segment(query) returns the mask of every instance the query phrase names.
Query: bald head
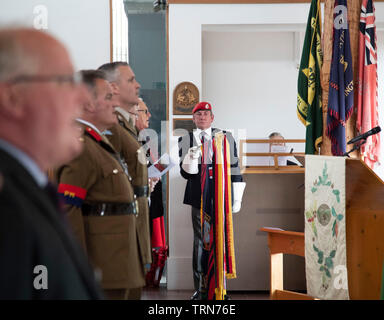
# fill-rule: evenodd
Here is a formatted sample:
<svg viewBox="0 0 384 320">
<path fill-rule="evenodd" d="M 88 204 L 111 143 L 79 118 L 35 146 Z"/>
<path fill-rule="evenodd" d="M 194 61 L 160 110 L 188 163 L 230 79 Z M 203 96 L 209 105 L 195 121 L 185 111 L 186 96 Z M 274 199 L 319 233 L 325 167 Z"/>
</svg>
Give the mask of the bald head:
<svg viewBox="0 0 384 320">
<path fill-rule="evenodd" d="M 69 56 L 63 45 L 54 38 L 48 34 L 34 29 L 5 29 L 0 31 L 0 81 L 6 81 L 18 75 L 49 74 L 49 69 L 53 67 L 57 70 L 61 70 L 64 72 L 73 72 Z"/>
<path fill-rule="evenodd" d="M 80 114 L 79 101 L 79 88 L 73 83 L 73 66 L 66 49 L 58 40 L 46 33 L 33 29 L 25 29 L 6 29 L 0 30 L 0 123 L 0 137 L 14 145 L 29 155 L 44 169 L 58 165 L 69 160 L 81 150 L 78 140 L 79 128 L 74 126 L 75 118 Z M 18 81 L 14 80 L 18 77 Z"/>
</svg>

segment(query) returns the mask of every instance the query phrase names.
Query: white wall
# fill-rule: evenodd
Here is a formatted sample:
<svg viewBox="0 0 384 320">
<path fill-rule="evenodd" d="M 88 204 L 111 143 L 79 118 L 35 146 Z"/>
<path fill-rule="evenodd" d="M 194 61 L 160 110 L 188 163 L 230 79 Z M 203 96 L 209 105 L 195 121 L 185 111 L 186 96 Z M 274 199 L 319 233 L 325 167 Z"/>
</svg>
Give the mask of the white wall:
<svg viewBox="0 0 384 320">
<path fill-rule="evenodd" d="M 243 130 L 242 134 L 249 138 L 263 138 L 275 131 L 281 132 L 285 138 L 305 138 L 305 127 L 298 124 L 296 113 L 297 93 L 297 81 L 290 81 L 298 76 L 294 54 L 295 32 L 267 31 L 252 31 L 224 32 L 217 31 L 215 32 L 203 32 L 203 38 L 202 95 L 215 106 L 215 123 L 222 128 Z"/>
<path fill-rule="evenodd" d="M 195 84 L 200 92 L 200 99 L 212 102 L 215 109 L 215 123 L 217 127 L 233 129 L 236 137 L 259 138 L 265 137 L 272 131 L 281 131 L 286 138 L 305 138 L 305 129 L 296 116 L 297 71 L 296 67 L 297 57 L 295 53 L 297 46 L 294 37 L 305 29 L 309 8 L 309 4 L 271 4 L 207 5 L 169 4 L 169 62 L 170 122 L 169 131 L 171 156 L 177 161 L 177 138 L 172 136 L 172 119 L 181 116 L 173 116 L 172 96 L 174 88 L 181 82 L 189 81 Z M 169 289 L 193 289 L 191 260 L 193 235 L 190 213 L 190 207 L 182 204 L 185 185 L 185 180 L 180 177 L 178 167 L 170 171 L 169 233 L 170 253 L 167 276 Z M 384 16 L 384 3 L 376 3 L 377 26 L 383 26 Z M 384 119 L 382 90 L 383 86 L 379 83 L 379 111 L 382 124 Z M 378 49 L 382 62 L 384 51 L 382 31 L 378 36 Z M 384 71 L 383 67 L 379 62 L 379 82 Z"/>
<path fill-rule="evenodd" d="M 42 16 L 42 11 L 35 11 L 41 6 L 46 9 L 48 26 L 47 31 L 55 36 L 64 43 L 69 51 L 74 63 L 76 69 L 83 69 L 96 68 L 102 64 L 110 61 L 110 48 L 109 0 L 64 0 L 0 0 L 0 26 L 12 25 L 33 27 L 36 22 L 38 25 Z"/>
</svg>

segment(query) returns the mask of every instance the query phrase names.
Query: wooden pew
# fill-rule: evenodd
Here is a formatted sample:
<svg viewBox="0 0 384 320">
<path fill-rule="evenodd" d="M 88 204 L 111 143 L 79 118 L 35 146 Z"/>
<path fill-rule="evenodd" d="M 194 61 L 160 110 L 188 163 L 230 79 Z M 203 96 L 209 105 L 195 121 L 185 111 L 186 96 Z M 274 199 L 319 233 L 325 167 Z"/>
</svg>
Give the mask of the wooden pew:
<svg viewBox="0 0 384 320">
<path fill-rule="evenodd" d="M 272 228 L 261 228 L 260 230 L 268 233 L 268 244 L 270 252 L 270 299 L 277 300 L 315 300 L 314 298 L 308 295 L 283 289 L 283 254 L 291 254 L 300 256 L 304 258 L 305 254 L 304 233 L 300 232 L 285 231 Z"/>
</svg>

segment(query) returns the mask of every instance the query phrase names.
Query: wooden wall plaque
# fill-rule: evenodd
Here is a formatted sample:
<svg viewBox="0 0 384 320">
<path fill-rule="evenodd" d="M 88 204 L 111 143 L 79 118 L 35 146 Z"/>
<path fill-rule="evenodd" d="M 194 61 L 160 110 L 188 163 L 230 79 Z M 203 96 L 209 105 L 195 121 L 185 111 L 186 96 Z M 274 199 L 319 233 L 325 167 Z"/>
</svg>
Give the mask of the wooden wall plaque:
<svg viewBox="0 0 384 320">
<path fill-rule="evenodd" d="M 183 82 L 178 84 L 173 93 L 173 115 L 191 115 L 194 107 L 199 101 L 199 92 L 197 87 L 193 83 L 189 82 Z"/>
<path fill-rule="evenodd" d="M 191 132 L 196 128 L 192 118 L 174 118 L 173 121 L 173 135 L 176 136 L 181 136 L 187 134 L 188 131 L 189 132 Z M 187 132 L 184 132 L 177 129 L 182 129 L 187 131 Z"/>
</svg>

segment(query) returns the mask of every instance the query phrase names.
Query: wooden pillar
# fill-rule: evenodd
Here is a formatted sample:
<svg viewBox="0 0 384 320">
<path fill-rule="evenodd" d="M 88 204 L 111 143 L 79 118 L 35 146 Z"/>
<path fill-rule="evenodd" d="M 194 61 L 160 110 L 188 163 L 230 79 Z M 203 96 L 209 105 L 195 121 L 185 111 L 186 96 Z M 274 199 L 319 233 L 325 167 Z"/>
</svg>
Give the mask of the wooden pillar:
<svg viewBox="0 0 384 320">
<path fill-rule="evenodd" d="M 333 12 L 335 0 L 324 0 L 324 15 L 323 38 L 323 48 L 324 60 L 321 72 L 321 82 L 323 93 L 322 99 L 323 105 L 323 142 L 321 148 L 321 155 L 332 155 L 331 150 L 331 142 L 329 138 L 326 134 L 327 111 L 329 87 L 330 69 L 332 57 L 333 33 Z M 353 67 L 354 81 L 354 95 L 355 99 L 354 107 L 356 108 L 357 87 L 358 53 L 359 29 L 360 12 L 362 0 L 347 0 L 348 10 L 348 20 Z M 356 113 L 354 111 L 347 123 L 346 128 L 346 142 L 355 136 Z M 356 151 L 349 155 L 355 158 L 359 157 L 359 155 Z M 347 151 L 351 149 L 353 145 L 347 145 Z"/>
</svg>

